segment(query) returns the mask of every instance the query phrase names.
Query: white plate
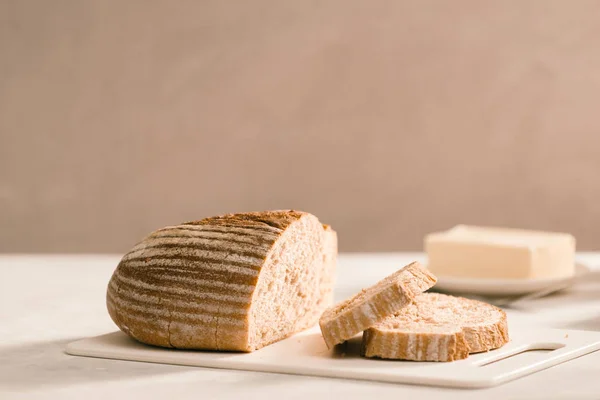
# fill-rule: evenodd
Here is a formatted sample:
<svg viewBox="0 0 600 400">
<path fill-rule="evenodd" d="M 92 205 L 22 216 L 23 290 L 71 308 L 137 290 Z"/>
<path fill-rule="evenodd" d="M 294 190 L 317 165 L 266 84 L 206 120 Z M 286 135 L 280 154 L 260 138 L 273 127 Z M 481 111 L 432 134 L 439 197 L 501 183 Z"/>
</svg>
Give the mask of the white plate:
<svg viewBox="0 0 600 400">
<path fill-rule="evenodd" d="M 575 267 L 575 275 L 571 277 L 555 279 L 531 279 L 527 280 L 511 279 L 494 279 L 466 278 L 448 277 L 438 276 L 438 281 L 434 288 L 434 290 L 458 294 L 458 293 L 482 295 L 497 296 L 521 295 L 542 290 L 552 285 L 559 285 L 563 284 L 566 288 L 573 283 L 574 279 L 590 272 L 590 269 L 586 266 L 578 263 Z"/>
</svg>

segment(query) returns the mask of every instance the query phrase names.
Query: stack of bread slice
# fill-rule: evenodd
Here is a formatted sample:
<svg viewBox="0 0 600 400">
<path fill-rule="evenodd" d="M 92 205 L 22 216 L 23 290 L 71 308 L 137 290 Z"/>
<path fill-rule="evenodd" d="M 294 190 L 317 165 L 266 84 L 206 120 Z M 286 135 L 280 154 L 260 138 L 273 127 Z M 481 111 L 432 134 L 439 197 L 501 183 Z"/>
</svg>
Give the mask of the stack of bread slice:
<svg viewBox="0 0 600 400">
<path fill-rule="evenodd" d="M 363 332 L 361 352 L 363 356 L 390 359 L 422 361 L 452 361 L 467 358 L 470 353 L 477 353 L 491 350 L 502 346 L 509 341 L 506 314 L 498 308 L 482 302 L 435 293 L 423 293 L 435 284 L 436 278 L 426 269 L 418 263 L 414 262 L 382 280 L 375 285 L 328 309 L 323 314 L 319 322 L 325 342 L 329 348 L 341 343 Z"/>
</svg>

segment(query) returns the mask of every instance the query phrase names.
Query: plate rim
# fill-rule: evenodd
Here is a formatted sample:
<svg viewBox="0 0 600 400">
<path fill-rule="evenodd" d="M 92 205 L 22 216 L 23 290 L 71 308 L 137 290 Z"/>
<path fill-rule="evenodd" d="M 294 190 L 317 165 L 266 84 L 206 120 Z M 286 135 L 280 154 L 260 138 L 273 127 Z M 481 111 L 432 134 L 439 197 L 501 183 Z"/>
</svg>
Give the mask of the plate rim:
<svg viewBox="0 0 600 400">
<path fill-rule="evenodd" d="M 437 276 L 437 282 L 433 289 L 439 289 L 445 292 L 458 293 L 487 294 L 493 295 L 524 294 L 540 290 L 547 286 L 562 283 L 570 284 L 577 278 L 585 275 L 591 272 L 591 268 L 587 265 L 576 261 L 575 266 L 574 274 L 570 276 L 561 278 L 527 279 L 500 279 L 478 278 L 468 278 L 441 276 Z"/>
</svg>

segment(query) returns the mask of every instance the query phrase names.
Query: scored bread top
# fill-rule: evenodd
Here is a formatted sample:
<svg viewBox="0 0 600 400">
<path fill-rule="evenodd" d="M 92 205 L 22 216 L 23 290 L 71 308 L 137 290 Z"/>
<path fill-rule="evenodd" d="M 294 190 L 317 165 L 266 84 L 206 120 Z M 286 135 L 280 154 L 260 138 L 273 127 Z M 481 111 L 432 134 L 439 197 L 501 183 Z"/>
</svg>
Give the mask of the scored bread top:
<svg viewBox="0 0 600 400">
<path fill-rule="evenodd" d="M 226 227 L 231 227 L 256 228 L 261 226 L 274 228 L 276 229 L 266 229 L 266 231 L 280 231 L 284 230 L 292 223 L 307 213 L 293 210 L 276 210 L 274 211 L 252 212 L 230 214 L 226 214 L 219 216 L 209 217 L 199 220 L 184 223 L 181 225 L 214 225 Z"/>
<path fill-rule="evenodd" d="M 465 358 L 468 354 L 486 351 L 499 347 L 508 342 L 508 330 L 505 313 L 501 309 L 479 301 L 436 293 L 423 293 L 415 298 L 413 302 L 400 310 L 394 315 L 388 317 L 368 329 L 363 336 L 363 352 L 367 357 L 396 358 L 424 361 L 449 361 L 459 358 Z M 454 346 L 461 341 L 465 342 L 464 349 L 449 348 L 449 344 Z"/>
<path fill-rule="evenodd" d="M 425 268 L 417 262 L 413 262 L 380 281 L 375 285 L 363 290 L 352 297 L 326 310 L 319 320 L 321 331 L 328 348 L 345 341 L 387 317 L 393 314 L 411 302 L 415 297 L 435 284 L 436 278 Z"/>
</svg>

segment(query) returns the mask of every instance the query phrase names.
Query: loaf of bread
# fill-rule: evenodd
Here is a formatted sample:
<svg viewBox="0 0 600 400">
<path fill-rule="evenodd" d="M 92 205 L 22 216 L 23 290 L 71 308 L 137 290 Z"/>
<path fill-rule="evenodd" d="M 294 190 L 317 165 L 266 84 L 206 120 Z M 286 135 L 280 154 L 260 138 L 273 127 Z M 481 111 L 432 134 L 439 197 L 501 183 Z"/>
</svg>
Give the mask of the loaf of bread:
<svg viewBox="0 0 600 400">
<path fill-rule="evenodd" d="M 326 310 L 320 318 L 319 323 L 323 337 L 328 348 L 332 347 L 347 340 L 401 309 L 412 301 L 415 297 L 435 284 L 436 278 L 425 268 L 416 261 L 380 281 L 373 286 L 363 290 L 354 296 Z"/>
<path fill-rule="evenodd" d="M 330 227 L 322 225 L 316 217 L 307 213 L 295 211 L 273 211 L 224 215 L 164 228 L 152 233 L 133 248 L 122 258 L 109 283 L 107 294 L 107 305 L 110 316 L 119 328 L 134 339 L 147 344 L 172 348 L 221 350 L 249 352 L 285 338 L 315 324 L 324 309 L 331 304 L 337 249 L 337 236 Z"/>
<path fill-rule="evenodd" d="M 500 347 L 509 341 L 506 314 L 500 309 L 489 304 L 473 300 L 436 293 L 425 293 L 416 297 L 410 305 L 402 308 L 395 314 L 372 326 L 363 333 L 362 356 L 419 361 L 450 361 L 467 358 L 468 354 L 486 351 Z"/>
</svg>

